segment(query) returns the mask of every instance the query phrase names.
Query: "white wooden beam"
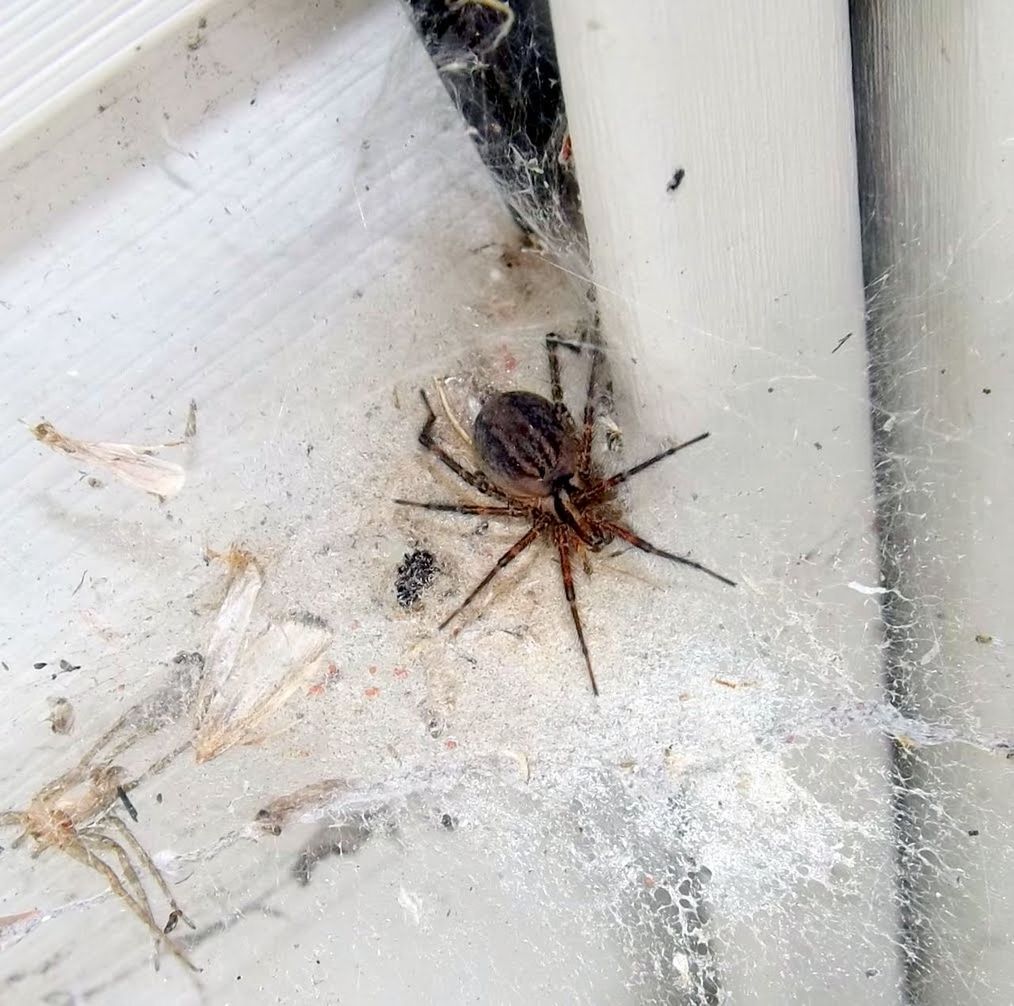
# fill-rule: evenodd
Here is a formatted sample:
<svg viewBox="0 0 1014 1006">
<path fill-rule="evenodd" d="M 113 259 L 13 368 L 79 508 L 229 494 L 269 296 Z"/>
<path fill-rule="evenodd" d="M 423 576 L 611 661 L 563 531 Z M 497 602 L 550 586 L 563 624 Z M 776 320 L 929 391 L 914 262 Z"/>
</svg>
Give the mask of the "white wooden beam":
<svg viewBox="0 0 1014 1006">
<path fill-rule="evenodd" d="M 814 4 L 806 0 L 738 4 L 553 0 L 552 13 L 599 302 L 631 440 L 713 431 L 707 448 L 677 468 L 687 496 L 666 498 L 659 510 L 679 513 L 681 537 L 743 581 L 738 597 L 722 607 L 722 621 L 735 641 L 729 674 L 761 679 L 746 717 L 764 710 L 783 725 L 772 759 L 803 810 L 811 801 L 836 822 L 833 831 L 857 855 L 849 871 L 842 860 L 816 885 L 798 875 L 813 867 L 805 836 L 775 813 L 758 815 L 755 832 L 732 838 L 704 800 L 687 810 L 717 825 L 696 835 L 702 846 L 689 851 L 714 872 L 709 908 L 722 945 L 718 960 L 719 983 L 733 1002 L 895 1002 L 899 991 L 887 745 L 876 728 L 835 733 L 832 710 L 882 702 L 873 493 L 847 7 L 844 3 Z M 756 856 L 757 897 L 746 904 L 741 886 L 723 887 L 722 864 L 738 842 L 742 857 Z M 799 751 L 786 741 L 796 722 L 813 717 L 826 733 Z M 681 599 L 680 621 L 699 619 L 691 649 L 711 630 L 704 613 Z M 756 787 L 764 776 L 746 751 L 739 771 Z M 772 849 L 786 843 L 789 875 Z"/>
</svg>

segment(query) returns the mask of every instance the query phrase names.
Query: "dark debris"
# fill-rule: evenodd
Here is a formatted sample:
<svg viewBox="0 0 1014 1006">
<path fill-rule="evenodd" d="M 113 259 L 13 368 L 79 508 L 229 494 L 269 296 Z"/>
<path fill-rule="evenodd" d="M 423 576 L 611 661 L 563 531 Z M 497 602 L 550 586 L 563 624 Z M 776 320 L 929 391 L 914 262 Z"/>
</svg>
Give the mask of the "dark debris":
<svg viewBox="0 0 1014 1006">
<path fill-rule="evenodd" d="M 410 608 L 418 602 L 423 591 L 432 584 L 440 568 L 434 555 L 426 549 L 418 549 L 406 554 L 403 561 L 398 567 L 395 582 L 395 590 L 398 602 L 404 608 Z"/>
<path fill-rule="evenodd" d="M 672 193 L 676 191 L 684 179 L 686 173 L 684 168 L 677 168 L 666 187 L 667 192 Z"/>
</svg>

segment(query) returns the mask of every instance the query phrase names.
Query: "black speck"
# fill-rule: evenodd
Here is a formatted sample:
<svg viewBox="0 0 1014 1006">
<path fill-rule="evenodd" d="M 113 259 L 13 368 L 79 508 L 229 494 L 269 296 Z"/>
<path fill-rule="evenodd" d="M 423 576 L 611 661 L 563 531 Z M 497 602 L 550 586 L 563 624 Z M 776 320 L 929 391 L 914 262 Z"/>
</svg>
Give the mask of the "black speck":
<svg viewBox="0 0 1014 1006">
<path fill-rule="evenodd" d="M 675 192 L 683 181 L 686 173 L 683 168 L 677 168 L 666 187 L 666 191 L 670 193 Z"/>
<path fill-rule="evenodd" d="M 968 837 L 977 837 L 980 833 L 978 829 L 971 829 L 967 831 Z"/>
<path fill-rule="evenodd" d="M 47 666 L 47 662 L 40 662 L 33 663 L 33 668 L 37 670 L 39 669 L 43 669 Z"/>
<path fill-rule="evenodd" d="M 163 796 L 160 791 L 158 794 L 157 792 L 155 799 L 157 804 L 162 804 L 163 800 Z"/>
<path fill-rule="evenodd" d="M 984 395 L 988 395 L 991 394 L 991 388 L 985 387 L 981 390 Z"/>
<path fill-rule="evenodd" d="M 870 979 L 879 975 L 879 970 L 875 968 L 869 968 L 865 970 L 865 976 Z"/>
<path fill-rule="evenodd" d="M 398 568 L 395 583 L 395 589 L 398 602 L 403 608 L 408 608 L 417 603 L 423 590 L 431 584 L 440 570 L 434 555 L 427 550 L 417 549 L 405 555 L 404 560 Z"/>
<path fill-rule="evenodd" d="M 767 390 L 768 393 L 773 393 L 774 389 L 773 387 L 768 387 Z"/>
<path fill-rule="evenodd" d="M 441 826 L 451 832 L 457 828 L 457 821 L 450 813 L 443 813 L 440 819 Z"/>
<path fill-rule="evenodd" d="M 814 442 L 814 446 L 818 451 L 822 450 L 822 444 L 819 442 Z"/>
<path fill-rule="evenodd" d="M 834 355 L 848 340 L 852 336 L 853 332 L 848 332 L 845 336 L 840 339 L 834 348 L 831 352 L 831 355 Z"/>
<path fill-rule="evenodd" d="M 65 672 L 72 672 L 80 669 L 81 665 L 74 665 L 65 659 L 61 659 L 59 662 L 60 669 Z"/>
<path fill-rule="evenodd" d="M 129 815 L 134 822 L 138 822 L 138 812 L 129 797 L 126 791 L 122 786 L 117 786 L 117 794 L 121 802 Z"/>
</svg>

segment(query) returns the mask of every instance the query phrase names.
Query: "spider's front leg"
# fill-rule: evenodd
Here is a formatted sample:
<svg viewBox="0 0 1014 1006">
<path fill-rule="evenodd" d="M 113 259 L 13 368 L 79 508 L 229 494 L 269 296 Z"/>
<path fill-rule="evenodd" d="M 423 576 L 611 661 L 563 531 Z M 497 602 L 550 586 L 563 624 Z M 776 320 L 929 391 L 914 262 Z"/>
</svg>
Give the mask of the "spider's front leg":
<svg viewBox="0 0 1014 1006">
<path fill-rule="evenodd" d="M 432 431 L 437 418 L 424 391 L 420 389 L 420 394 L 427 410 L 428 415 L 418 438 L 422 447 L 434 455 L 447 467 L 466 483 L 485 495 L 491 496 L 499 499 L 508 500 L 507 494 L 497 488 L 481 473 L 469 470 L 459 463 L 443 448 L 436 441 Z"/>
<path fill-rule="evenodd" d="M 597 697 L 599 693 L 576 601 L 570 552 L 570 533 L 563 524 L 557 524 L 553 530 L 554 539 L 558 552 L 564 588 L 578 639 L 586 664 L 593 692 Z"/>
<path fill-rule="evenodd" d="M 736 587 L 736 582 L 727 577 L 692 559 L 669 552 L 655 546 L 638 535 L 632 530 L 624 525 L 610 521 L 594 521 L 596 529 L 607 534 L 625 541 L 639 550 L 697 570 L 729 586 Z"/>
<path fill-rule="evenodd" d="M 594 433 L 595 416 L 597 404 L 597 390 L 599 369 L 603 353 L 599 348 L 592 346 L 590 350 L 592 357 L 589 373 L 589 378 L 583 416 L 583 424 L 578 465 L 578 475 L 585 483 L 590 476 L 591 466 L 591 450 Z"/>
</svg>

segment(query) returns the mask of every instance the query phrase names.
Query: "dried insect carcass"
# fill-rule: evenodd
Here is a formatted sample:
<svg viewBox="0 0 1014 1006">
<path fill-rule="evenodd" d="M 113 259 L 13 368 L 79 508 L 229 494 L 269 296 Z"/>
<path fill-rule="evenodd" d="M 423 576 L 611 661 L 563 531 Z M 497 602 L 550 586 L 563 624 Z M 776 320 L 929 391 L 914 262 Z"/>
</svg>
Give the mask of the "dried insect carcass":
<svg viewBox="0 0 1014 1006">
<path fill-rule="evenodd" d="M 165 685 L 127 710 L 91 745 L 78 764 L 40 789 L 31 799 L 24 810 L 0 812 L 0 826 L 19 828 L 22 833 L 12 845 L 16 848 L 30 838 L 37 846 L 36 854 L 49 849 L 60 852 L 98 873 L 130 911 L 191 970 L 197 970 L 176 945 L 164 938 L 163 929 L 156 921 L 140 875 L 145 872 L 153 879 L 176 916 L 191 925 L 177 905 L 165 879 L 125 822 L 111 810 L 118 800 L 129 810 L 134 806 L 125 794 L 172 763 L 189 744 L 189 740 L 160 757 L 138 777 L 127 781 L 127 771 L 114 762 L 142 739 L 151 737 L 183 716 L 196 685 L 192 662 L 176 660 L 174 676 Z"/>
<path fill-rule="evenodd" d="M 0 826 L 18 827 L 23 833 L 13 844 L 16 848 L 29 837 L 36 843 L 38 853 L 51 849 L 64 854 L 99 874 L 113 892 L 151 933 L 159 946 L 166 945 L 174 957 L 191 970 L 197 970 L 182 950 L 167 937 L 155 919 L 150 901 L 141 878 L 142 870 L 154 880 L 170 907 L 170 918 L 181 918 L 193 929 L 193 924 L 181 911 L 165 879 L 144 848 L 125 823 L 110 808 L 130 785 L 124 782 L 125 770 L 117 765 L 88 769 L 83 763 L 42 788 L 30 801 L 25 810 L 0 813 Z"/>
<path fill-rule="evenodd" d="M 277 711 L 316 673 L 332 635 L 322 620 L 310 615 L 294 616 L 279 622 L 267 621 L 251 630 L 254 608 L 263 580 L 260 565 L 252 554 L 235 548 L 222 555 L 213 555 L 226 561 L 230 574 L 228 589 L 217 614 L 205 657 L 203 674 L 195 705 L 195 751 L 198 762 L 208 761 L 234 746 L 258 743 L 263 737 L 262 724 Z"/>
<path fill-rule="evenodd" d="M 572 553 L 587 558 L 618 538 L 642 551 L 704 573 L 729 586 L 735 582 L 695 560 L 655 547 L 622 522 L 615 489 L 638 473 L 709 436 L 707 432 L 662 451 L 635 466 L 608 477 L 598 472 L 591 453 L 599 403 L 598 373 L 603 351 L 590 346 L 591 362 L 581 430 L 564 402 L 558 346 L 564 342 L 551 334 L 546 337 L 552 401 L 527 391 L 495 392 L 486 399 L 475 420 L 472 439 L 480 470 L 476 471 L 457 461 L 434 437 L 436 418 L 425 393 L 421 394 L 428 414 L 418 438 L 421 445 L 474 490 L 497 501 L 493 504 L 426 502 L 396 499 L 394 503 L 449 513 L 529 521 L 529 530 L 510 547 L 458 607 L 439 625 L 442 630 L 474 600 L 498 573 L 541 537 L 551 540 L 558 554 L 565 595 L 594 693 L 599 694 L 576 600 L 572 571 Z"/>
<path fill-rule="evenodd" d="M 163 499 L 177 495 L 183 488 L 186 477 L 184 469 L 178 464 L 155 456 L 155 452 L 166 447 L 179 446 L 180 442 L 146 446 L 134 446 L 128 444 L 79 440 L 59 432 L 51 423 L 44 421 L 30 428 L 36 439 L 57 451 L 65 454 L 84 464 L 100 468 L 127 484 Z"/>
</svg>

